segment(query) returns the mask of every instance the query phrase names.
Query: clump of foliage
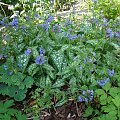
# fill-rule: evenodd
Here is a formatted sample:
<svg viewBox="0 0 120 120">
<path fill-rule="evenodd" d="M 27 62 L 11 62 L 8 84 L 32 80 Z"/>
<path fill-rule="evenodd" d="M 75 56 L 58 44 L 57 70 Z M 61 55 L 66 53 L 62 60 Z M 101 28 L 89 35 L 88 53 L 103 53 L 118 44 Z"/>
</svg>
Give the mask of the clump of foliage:
<svg viewBox="0 0 120 120">
<path fill-rule="evenodd" d="M 0 42 L 0 94 L 4 95 L 8 95 L 12 99 L 19 101 L 24 101 L 29 91 L 31 90 L 31 98 L 35 103 L 31 106 L 27 105 L 24 109 L 33 113 L 33 116 L 40 116 L 40 110 L 44 108 L 49 108 L 52 106 L 57 107 L 62 105 L 68 101 L 69 99 L 73 99 L 74 101 L 86 104 L 87 108 L 82 116 L 83 117 L 89 117 L 94 119 L 92 120 L 106 119 L 108 116 L 115 119 L 120 119 L 119 111 L 120 103 L 118 99 L 120 98 L 119 90 L 120 86 L 120 63 L 119 65 L 120 57 L 120 19 L 111 20 L 101 17 L 95 16 L 92 18 L 87 18 L 79 22 L 77 21 L 73 21 L 72 18 L 57 18 L 52 14 L 46 14 L 49 12 L 41 12 L 39 9 L 37 13 L 34 5 L 32 11 L 25 11 L 23 10 L 20 14 L 16 14 L 10 18 L 6 17 L 0 20 L 1 29 L 0 36 L 1 41 Z M 114 112 L 110 112 L 111 105 Z"/>
<path fill-rule="evenodd" d="M 25 120 L 27 119 L 27 116 L 22 114 L 21 111 L 19 111 L 11 107 L 14 105 L 14 101 L 12 100 L 8 100 L 4 102 L 2 101 L 0 101 L 0 119 L 3 120 L 8 120 L 6 119 L 11 120 L 22 120 L 20 119 Z"/>
</svg>

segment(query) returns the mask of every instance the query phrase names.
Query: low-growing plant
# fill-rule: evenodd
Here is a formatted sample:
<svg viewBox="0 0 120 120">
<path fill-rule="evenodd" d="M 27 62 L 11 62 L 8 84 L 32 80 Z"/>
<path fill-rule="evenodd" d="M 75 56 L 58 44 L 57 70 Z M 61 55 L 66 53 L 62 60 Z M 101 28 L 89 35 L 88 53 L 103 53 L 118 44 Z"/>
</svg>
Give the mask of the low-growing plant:
<svg viewBox="0 0 120 120">
<path fill-rule="evenodd" d="M 105 119 L 102 117 L 110 114 L 106 107 L 114 106 L 116 112 L 113 116 L 119 118 L 119 112 L 117 111 L 119 107 L 119 102 L 115 102 L 119 99 L 119 92 L 113 97 L 113 92 L 118 90 L 120 85 L 120 67 L 119 63 L 120 59 L 120 53 L 119 40 L 120 36 L 119 25 L 119 20 L 111 20 L 103 19 L 99 20 L 100 17 L 92 19 L 87 19 L 79 23 L 70 19 L 56 18 L 52 15 L 38 13 L 33 11 L 31 12 L 23 13 L 13 16 L 13 18 L 7 18 L 1 19 L 0 23 L 2 27 L 1 29 L 0 54 L 0 94 L 9 96 L 13 98 L 17 101 L 23 101 L 30 90 L 31 90 L 31 94 L 30 99 L 32 99 L 33 104 L 30 106 L 26 106 L 26 111 L 32 111 L 33 115 L 39 118 L 40 112 L 43 108 L 49 108 L 52 106 L 57 107 L 62 105 L 68 101 L 69 99 L 73 99 L 75 101 L 85 103 L 88 107 L 82 117 L 89 117 L 95 119 Z M 92 105 L 97 101 L 96 105 Z M 100 95 L 100 90 L 102 92 Z"/>
<path fill-rule="evenodd" d="M 22 113 L 22 112 L 17 110 L 17 109 L 12 108 L 13 104 L 14 106 L 14 101 L 12 100 L 6 100 L 5 102 L 1 101 L 0 102 L 0 119 L 3 120 L 8 120 L 6 119 L 11 120 L 22 120 L 20 119 L 25 120 L 27 119 L 27 116 L 23 114 Z"/>
</svg>

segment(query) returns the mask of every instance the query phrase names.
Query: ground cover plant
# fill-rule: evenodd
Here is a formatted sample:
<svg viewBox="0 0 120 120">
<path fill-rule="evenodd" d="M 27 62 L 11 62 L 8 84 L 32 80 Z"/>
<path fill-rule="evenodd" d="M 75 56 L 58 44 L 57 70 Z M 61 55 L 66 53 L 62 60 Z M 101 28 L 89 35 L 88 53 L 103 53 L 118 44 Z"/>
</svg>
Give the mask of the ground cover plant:
<svg viewBox="0 0 120 120">
<path fill-rule="evenodd" d="M 48 11 L 46 7 L 38 10 L 39 3 L 38 2 L 28 5 L 28 8 L 25 7 L 23 11 L 18 14 L 16 13 L 10 17 L 5 17 L 0 20 L 0 82 L 0 92 L 1 96 L 0 109 L 0 119 L 4 120 L 9 119 L 13 119 L 20 120 L 18 119 L 26 120 L 27 118 L 37 120 L 42 119 L 42 110 L 47 110 L 47 114 L 50 108 L 54 108 L 54 110 L 66 104 L 70 101 L 72 101 L 71 105 L 76 105 L 76 109 L 78 110 L 76 114 L 77 118 L 73 118 L 71 119 L 106 120 L 110 120 L 108 119 L 116 120 L 120 119 L 120 57 L 120 18 L 116 17 L 113 19 L 109 19 L 104 16 L 99 16 L 95 14 L 92 16 L 85 16 L 85 18 L 79 21 L 75 20 L 74 16 L 70 16 L 69 18 L 56 17 L 54 13 Z M 15 105 L 18 103 L 22 104 L 22 109 L 18 109 Z M 69 112 L 67 116 L 69 120 Z M 65 119 L 61 117 L 61 120 Z M 52 119 L 58 119 L 57 117 Z M 23 3 L 26 5 L 28 3 Z"/>
</svg>

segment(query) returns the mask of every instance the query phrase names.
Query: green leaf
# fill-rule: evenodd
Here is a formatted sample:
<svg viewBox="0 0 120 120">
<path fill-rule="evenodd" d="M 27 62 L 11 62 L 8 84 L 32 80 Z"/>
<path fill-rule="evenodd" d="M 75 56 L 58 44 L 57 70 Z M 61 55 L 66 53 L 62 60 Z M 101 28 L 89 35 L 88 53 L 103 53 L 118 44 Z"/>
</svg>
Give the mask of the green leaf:
<svg viewBox="0 0 120 120">
<path fill-rule="evenodd" d="M 98 89 L 95 91 L 97 95 L 101 95 L 105 94 L 105 91 L 102 89 Z"/>
<path fill-rule="evenodd" d="M 36 63 L 31 64 L 28 68 L 28 74 L 32 76 L 34 76 L 39 70 L 39 68 L 38 68 Z"/>
<path fill-rule="evenodd" d="M 64 53 L 63 53 L 59 51 L 53 51 L 51 55 L 52 60 L 54 65 L 56 66 L 59 71 L 61 71 L 62 67 L 62 65 L 64 57 Z"/>
<path fill-rule="evenodd" d="M 17 62 L 22 65 L 22 72 L 24 72 L 26 68 L 30 58 L 30 55 L 21 54 L 23 55 L 19 55 L 17 58 Z"/>
<path fill-rule="evenodd" d="M 92 116 L 93 110 L 94 109 L 90 106 L 88 106 L 87 109 L 86 108 L 84 115 L 83 113 L 83 117 L 89 117 L 91 114 Z"/>
<path fill-rule="evenodd" d="M 107 98 L 107 94 L 102 94 L 100 97 L 101 102 L 102 100 L 106 100 Z"/>
<path fill-rule="evenodd" d="M 18 111 L 16 115 L 17 120 L 27 120 L 27 115 L 22 114 L 21 111 Z"/>
<path fill-rule="evenodd" d="M 39 52 L 37 50 L 37 46 L 36 46 L 32 48 L 32 54 L 34 58 L 35 60 L 38 55 L 39 57 Z"/>
<path fill-rule="evenodd" d="M 105 112 L 115 111 L 116 110 L 116 106 L 115 108 L 114 104 L 109 104 L 111 105 L 103 106 L 102 105 L 101 110 Z"/>
<path fill-rule="evenodd" d="M 111 84 L 109 82 L 107 83 L 103 86 L 102 87 L 107 93 L 108 89 L 109 91 L 111 87 Z"/>
<path fill-rule="evenodd" d="M 118 107 L 119 109 L 120 105 L 120 96 L 116 96 L 113 100 L 112 98 L 113 103 L 117 106 L 115 107 Z"/>
<path fill-rule="evenodd" d="M 46 86 L 50 85 L 51 87 L 52 83 L 50 79 L 49 76 L 47 76 L 46 81 Z"/>
<path fill-rule="evenodd" d="M 20 87 L 20 85 L 25 77 L 26 76 L 22 73 L 21 72 L 17 72 L 17 73 L 12 75 L 11 77 L 11 81 L 12 85 L 15 85 Z"/>
<path fill-rule="evenodd" d="M 31 88 L 32 84 L 33 86 L 34 79 L 32 77 L 28 76 L 27 76 L 24 81 L 24 86 L 25 84 L 26 88 Z"/>
<path fill-rule="evenodd" d="M 57 102 L 55 106 L 56 107 L 57 107 L 61 106 L 67 102 L 67 100 L 64 96 L 64 98 Z"/>
<path fill-rule="evenodd" d="M 25 92 L 26 94 L 26 90 L 21 90 L 19 89 L 15 91 L 15 94 L 14 99 L 17 101 L 21 101 L 26 97 Z"/>
<path fill-rule="evenodd" d="M 65 85 L 64 79 L 57 79 L 55 83 L 53 85 L 54 88 L 60 87 L 64 85 Z"/>
<path fill-rule="evenodd" d="M 119 92 L 120 94 L 120 88 L 116 87 L 114 87 L 110 89 L 109 94 L 113 97 L 115 97 Z"/>
<path fill-rule="evenodd" d="M 55 70 L 52 66 L 48 64 L 44 64 L 43 67 L 45 69 L 49 71 L 54 71 Z"/>
<path fill-rule="evenodd" d="M 12 100 L 7 100 L 6 102 L 5 100 L 4 107 L 7 108 L 8 108 L 14 105 L 14 101 Z"/>
</svg>

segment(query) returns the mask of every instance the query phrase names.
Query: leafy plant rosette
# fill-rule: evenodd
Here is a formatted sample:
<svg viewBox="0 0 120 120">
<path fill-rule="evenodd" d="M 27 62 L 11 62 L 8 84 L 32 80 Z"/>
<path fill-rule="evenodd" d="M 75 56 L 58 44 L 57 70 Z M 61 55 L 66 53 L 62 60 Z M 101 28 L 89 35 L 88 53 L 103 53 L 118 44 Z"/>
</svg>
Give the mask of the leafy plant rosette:
<svg viewBox="0 0 120 120">
<path fill-rule="evenodd" d="M 33 86 L 37 87 L 33 93 L 32 98 L 35 99 L 35 105 L 37 104 L 38 108 L 47 108 L 52 105 L 59 106 L 63 105 L 69 99 L 73 99 L 80 102 L 84 102 L 90 105 L 95 100 L 96 90 L 107 83 L 111 83 L 111 87 L 119 87 L 120 81 L 119 82 L 120 74 L 120 66 L 119 62 L 120 58 L 119 51 L 120 51 L 119 42 L 119 26 L 118 21 L 109 21 L 99 20 L 99 23 L 92 23 L 87 20 L 80 23 L 76 23 L 69 19 L 60 19 L 62 18 L 56 20 L 54 16 L 48 15 L 45 17 L 35 13 L 29 13 L 24 16 L 14 16 L 9 23 L 6 17 L 0 21 L 1 26 L 5 26 L 1 29 L 0 54 L 0 94 L 5 95 L 12 97 L 17 101 L 21 101 L 25 99 L 27 91 Z M 113 27 L 113 23 L 117 26 Z M 84 117 L 89 116 L 90 115 L 84 115 Z M 100 98 L 99 94 L 97 97 Z"/>
</svg>

